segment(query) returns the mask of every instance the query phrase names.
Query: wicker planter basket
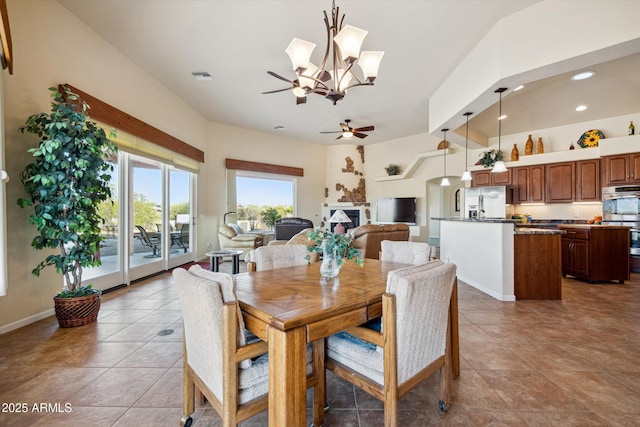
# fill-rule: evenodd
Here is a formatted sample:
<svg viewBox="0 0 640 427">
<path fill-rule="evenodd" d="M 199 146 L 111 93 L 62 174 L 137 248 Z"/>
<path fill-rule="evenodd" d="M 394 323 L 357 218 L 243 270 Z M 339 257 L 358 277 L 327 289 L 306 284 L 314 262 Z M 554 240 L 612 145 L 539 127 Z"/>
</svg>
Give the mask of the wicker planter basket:
<svg viewBox="0 0 640 427">
<path fill-rule="evenodd" d="M 96 293 L 91 295 L 72 298 L 64 298 L 54 297 L 55 313 L 60 327 L 74 327 L 87 325 L 96 321 L 100 307 L 101 301 L 101 293 Z"/>
</svg>

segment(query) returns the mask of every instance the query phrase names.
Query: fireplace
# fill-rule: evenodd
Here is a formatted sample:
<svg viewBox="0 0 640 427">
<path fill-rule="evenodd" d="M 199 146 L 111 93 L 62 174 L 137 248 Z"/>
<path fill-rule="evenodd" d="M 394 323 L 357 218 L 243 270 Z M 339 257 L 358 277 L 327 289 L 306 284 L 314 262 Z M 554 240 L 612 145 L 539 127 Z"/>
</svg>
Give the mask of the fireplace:
<svg viewBox="0 0 640 427">
<path fill-rule="evenodd" d="M 346 229 L 352 229 L 361 225 L 370 224 L 370 206 L 368 202 L 355 204 L 350 202 L 334 202 L 330 204 L 323 204 L 322 209 L 322 218 L 323 216 L 321 227 L 334 231 L 335 224 L 328 223 L 328 221 L 336 210 L 343 210 L 347 216 L 351 219 L 352 223 L 343 223 Z"/>
</svg>

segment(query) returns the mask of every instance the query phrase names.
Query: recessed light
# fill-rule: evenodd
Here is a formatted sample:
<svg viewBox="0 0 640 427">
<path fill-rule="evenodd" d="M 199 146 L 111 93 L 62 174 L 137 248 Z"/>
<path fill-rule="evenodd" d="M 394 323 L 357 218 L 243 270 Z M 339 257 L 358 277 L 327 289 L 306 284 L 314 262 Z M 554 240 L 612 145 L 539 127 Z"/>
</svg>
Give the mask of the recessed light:
<svg viewBox="0 0 640 427">
<path fill-rule="evenodd" d="M 580 105 L 576 107 L 575 110 L 579 112 L 584 111 L 587 109 L 587 106 L 583 105 Z"/>
<path fill-rule="evenodd" d="M 507 118 L 507 115 L 502 115 L 498 117 L 498 120 L 503 120 Z"/>
<path fill-rule="evenodd" d="M 210 73 L 203 71 L 201 72 L 192 72 L 192 75 L 199 81 L 204 81 L 213 80 L 213 78 Z"/>
<path fill-rule="evenodd" d="M 586 71 L 575 74 L 571 77 L 571 80 L 582 80 L 587 79 L 594 76 L 597 73 L 594 71 L 588 70 L 590 71 Z"/>
<path fill-rule="evenodd" d="M 517 86 L 517 87 L 513 89 L 513 93 L 514 92 L 518 91 L 524 88 L 524 85 L 521 85 Z"/>
</svg>

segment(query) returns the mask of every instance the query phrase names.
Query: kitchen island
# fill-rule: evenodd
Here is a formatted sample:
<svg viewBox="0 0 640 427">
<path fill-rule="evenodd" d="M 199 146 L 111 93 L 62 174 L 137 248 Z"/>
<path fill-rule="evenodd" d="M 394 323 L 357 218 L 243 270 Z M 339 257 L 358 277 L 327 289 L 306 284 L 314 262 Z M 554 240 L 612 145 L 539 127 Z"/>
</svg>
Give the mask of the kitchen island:
<svg viewBox="0 0 640 427">
<path fill-rule="evenodd" d="M 441 221 L 440 234 L 440 255 L 443 260 L 457 264 L 457 274 L 460 280 L 501 301 L 514 301 L 518 299 L 561 299 L 561 272 L 560 237 L 565 231 L 530 228 L 518 228 L 519 222 L 509 219 L 473 219 L 454 217 L 456 218 L 431 218 Z"/>
</svg>

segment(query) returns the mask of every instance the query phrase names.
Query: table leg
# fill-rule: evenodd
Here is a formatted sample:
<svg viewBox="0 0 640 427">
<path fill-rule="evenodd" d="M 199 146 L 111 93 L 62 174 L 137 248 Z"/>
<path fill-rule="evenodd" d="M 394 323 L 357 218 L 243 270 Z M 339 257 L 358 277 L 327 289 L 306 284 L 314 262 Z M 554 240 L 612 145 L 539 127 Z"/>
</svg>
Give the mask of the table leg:
<svg viewBox="0 0 640 427">
<path fill-rule="evenodd" d="M 239 255 L 236 255 L 232 256 L 232 274 L 238 274 L 239 272 Z"/>
<path fill-rule="evenodd" d="M 306 425 L 306 327 L 301 327 L 286 331 L 279 330 L 274 327 L 269 327 L 267 332 L 268 336 L 269 360 L 269 427 L 302 427 Z"/>
<path fill-rule="evenodd" d="M 219 272 L 219 264 L 220 258 L 215 256 L 214 257 L 210 257 L 210 271 L 217 272 Z"/>
</svg>

